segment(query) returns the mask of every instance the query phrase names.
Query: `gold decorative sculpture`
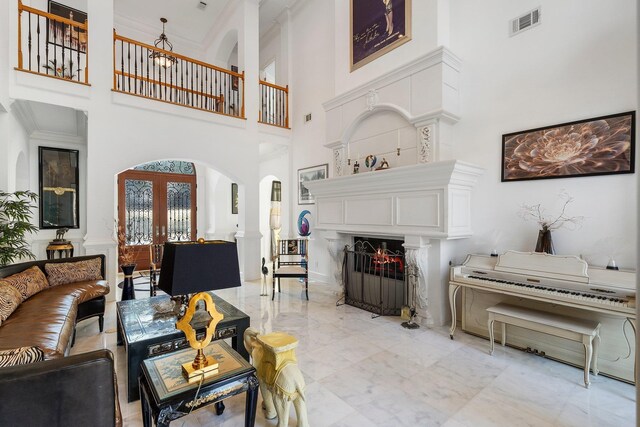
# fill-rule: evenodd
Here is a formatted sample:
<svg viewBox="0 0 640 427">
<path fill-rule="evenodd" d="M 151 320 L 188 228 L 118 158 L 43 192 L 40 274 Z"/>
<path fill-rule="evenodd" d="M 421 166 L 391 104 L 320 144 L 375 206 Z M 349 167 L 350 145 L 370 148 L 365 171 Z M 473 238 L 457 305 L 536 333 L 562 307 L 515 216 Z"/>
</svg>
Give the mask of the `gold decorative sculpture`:
<svg viewBox="0 0 640 427">
<path fill-rule="evenodd" d="M 205 378 L 218 372 L 218 364 L 214 358 L 210 356 L 205 356 L 203 349 L 209 345 L 213 338 L 217 324 L 223 320 L 224 316 L 218 312 L 210 295 L 205 292 L 200 292 L 191 298 L 185 314 L 176 324 L 176 328 L 184 332 L 191 347 L 197 350 L 197 355 L 192 363 L 186 363 L 182 365 L 183 375 L 191 382 L 199 381 L 204 374 Z M 190 325 L 197 308 L 198 301 L 204 301 L 205 311 L 212 317 L 206 328 L 205 336 L 201 341 L 197 339 L 196 332 L 194 328 Z"/>
</svg>

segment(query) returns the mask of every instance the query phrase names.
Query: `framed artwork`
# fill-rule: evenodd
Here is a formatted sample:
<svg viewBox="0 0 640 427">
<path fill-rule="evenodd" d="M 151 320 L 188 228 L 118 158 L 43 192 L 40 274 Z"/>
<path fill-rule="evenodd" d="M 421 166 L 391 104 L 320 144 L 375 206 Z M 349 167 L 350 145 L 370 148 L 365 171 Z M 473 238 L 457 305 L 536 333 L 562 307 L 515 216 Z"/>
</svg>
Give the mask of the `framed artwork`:
<svg viewBox="0 0 640 427">
<path fill-rule="evenodd" d="M 232 76 L 231 81 L 231 89 L 234 91 L 238 91 L 239 85 L 239 78 L 236 76 Z M 232 65 L 230 66 L 232 72 L 238 72 L 238 66 Z"/>
<path fill-rule="evenodd" d="M 77 27 L 73 27 L 50 19 L 47 30 L 47 41 L 52 44 L 77 51 L 78 50 L 82 53 L 86 53 L 87 43 L 87 38 L 86 31 Z M 87 13 L 78 10 L 51 0 L 48 0 L 48 13 L 80 23 L 84 24 L 87 19 Z"/>
<path fill-rule="evenodd" d="M 506 134 L 502 138 L 502 182 L 538 179 L 544 179 L 613 174 L 634 173 L 635 139 L 635 111 L 632 111 L 529 130 Z"/>
<path fill-rule="evenodd" d="M 234 214 L 238 214 L 238 187 L 237 183 L 232 183 L 231 186 L 231 206 L 232 208 L 231 213 Z"/>
<path fill-rule="evenodd" d="M 79 228 L 79 154 L 78 150 L 43 147 L 39 148 L 39 229 L 55 229 L 63 227 L 72 228 Z"/>
<path fill-rule="evenodd" d="M 392 50 L 411 40 L 411 0 L 350 0 L 350 29 L 351 41 L 350 45 L 351 61 L 351 72 L 361 67 Z"/>
<path fill-rule="evenodd" d="M 298 205 L 315 204 L 315 200 L 303 183 L 305 182 L 326 179 L 328 176 L 328 163 L 298 170 Z"/>
</svg>

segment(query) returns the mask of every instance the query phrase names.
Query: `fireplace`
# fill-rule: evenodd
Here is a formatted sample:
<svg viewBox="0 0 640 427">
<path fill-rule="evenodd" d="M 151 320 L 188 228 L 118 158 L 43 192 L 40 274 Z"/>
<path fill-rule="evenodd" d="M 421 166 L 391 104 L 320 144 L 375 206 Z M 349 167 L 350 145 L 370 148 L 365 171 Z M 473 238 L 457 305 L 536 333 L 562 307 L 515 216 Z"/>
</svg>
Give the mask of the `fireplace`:
<svg viewBox="0 0 640 427">
<path fill-rule="evenodd" d="M 354 236 L 353 245 L 345 247 L 342 274 L 345 288 L 344 299 L 346 304 L 366 310 L 372 313 L 372 317 L 383 315 L 390 315 L 397 316 L 401 314 L 402 307 L 407 304 L 407 292 L 403 240 L 398 240 Z"/>
</svg>

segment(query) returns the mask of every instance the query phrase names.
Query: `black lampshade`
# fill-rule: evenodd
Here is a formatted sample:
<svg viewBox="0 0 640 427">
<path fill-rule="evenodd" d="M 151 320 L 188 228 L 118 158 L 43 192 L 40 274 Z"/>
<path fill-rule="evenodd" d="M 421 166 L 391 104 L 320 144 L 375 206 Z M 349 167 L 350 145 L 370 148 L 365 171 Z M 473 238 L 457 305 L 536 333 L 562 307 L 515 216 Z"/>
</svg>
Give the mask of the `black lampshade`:
<svg viewBox="0 0 640 427">
<path fill-rule="evenodd" d="M 158 287 L 165 292 L 172 296 L 237 287 L 241 285 L 236 243 L 223 241 L 204 241 L 203 243 L 193 242 L 165 243 L 160 277 Z"/>
<path fill-rule="evenodd" d="M 271 201 L 276 201 L 280 202 L 281 200 L 281 182 L 279 181 L 272 181 L 271 197 Z"/>
</svg>

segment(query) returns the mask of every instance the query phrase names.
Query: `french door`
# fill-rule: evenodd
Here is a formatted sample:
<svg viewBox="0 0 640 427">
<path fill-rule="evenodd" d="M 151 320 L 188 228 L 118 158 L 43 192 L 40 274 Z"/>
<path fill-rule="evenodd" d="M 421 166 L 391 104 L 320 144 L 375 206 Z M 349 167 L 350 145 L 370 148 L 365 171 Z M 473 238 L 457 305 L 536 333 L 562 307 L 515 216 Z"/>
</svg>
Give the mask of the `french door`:
<svg viewBox="0 0 640 427">
<path fill-rule="evenodd" d="M 196 232 L 196 176 L 170 173 L 164 173 L 135 170 L 128 170 L 118 175 L 118 223 L 124 225 L 126 234 L 126 244 L 133 247 L 137 270 L 144 270 L 149 268 L 149 244 L 162 244 L 166 242 L 195 240 Z"/>
</svg>

